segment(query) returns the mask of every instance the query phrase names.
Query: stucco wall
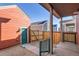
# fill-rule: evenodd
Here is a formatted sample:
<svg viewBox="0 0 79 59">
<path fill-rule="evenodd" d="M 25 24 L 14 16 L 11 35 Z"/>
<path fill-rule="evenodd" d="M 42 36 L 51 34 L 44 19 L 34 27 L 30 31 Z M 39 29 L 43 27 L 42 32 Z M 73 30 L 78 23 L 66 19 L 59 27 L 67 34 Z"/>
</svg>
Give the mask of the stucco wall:
<svg viewBox="0 0 79 59">
<path fill-rule="evenodd" d="M 43 28 L 41 27 L 43 27 L 42 24 L 31 24 L 31 30 L 35 30 L 42 31 Z"/>
<path fill-rule="evenodd" d="M 77 41 L 76 41 L 78 45 L 79 43 L 79 15 L 76 15 L 76 27 L 77 37 Z"/>
<path fill-rule="evenodd" d="M 1 22 L 0 20 L 1 27 L 1 33 L 0 31 L 1 35 L 0 36 L 1 36 L 0 43 L 0 49 L 3 48 L 10 46 L 11 46 L 20 42 L 19 40 L 20 36 L 20 30 L 19 32 L 21 26 L 22 27 L 28 27 L 30 25 L 28 16 L 25 15 L 18 7 L 14 5 L 15 6 L 4 7 L 0 7 L 0 17 L 11 19 L 5 23 L 4 21 Z M 0 19 L 1 20 L 5 20 L 4 19 Z"/>
<path fill-rule="evenodd" d="M 62 27 L 63 31 L 66 32 L 66 24 L 75 24 L 75 27 L 74 32 L 76 32 L 76 19 L 71 20 L 73 21 L 65 22 L 61 23 L 63 24 Z"/>
</svg>

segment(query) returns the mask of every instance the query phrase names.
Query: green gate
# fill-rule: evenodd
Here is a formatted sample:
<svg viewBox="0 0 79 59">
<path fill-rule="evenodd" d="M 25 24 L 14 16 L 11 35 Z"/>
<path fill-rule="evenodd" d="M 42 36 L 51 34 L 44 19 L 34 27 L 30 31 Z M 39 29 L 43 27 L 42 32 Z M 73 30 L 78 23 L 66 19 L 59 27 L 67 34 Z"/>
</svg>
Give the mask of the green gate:
<svg viewBox="0 0 79 59">
<path fill-rule="evenodd" d="M 21 28 L 21 44 L 26 44 L 27 42 L 27 29 L 25 28 Z"/>
<path fill-rule="evenodd" d="M 41 57 L 41 53 L 46 52 L 48 52 L 49 54 L 50 50 L 50 39 L 48 39 L 46 40 L 40 41 L 39 46 L 39 54 Z"/>
</svg>

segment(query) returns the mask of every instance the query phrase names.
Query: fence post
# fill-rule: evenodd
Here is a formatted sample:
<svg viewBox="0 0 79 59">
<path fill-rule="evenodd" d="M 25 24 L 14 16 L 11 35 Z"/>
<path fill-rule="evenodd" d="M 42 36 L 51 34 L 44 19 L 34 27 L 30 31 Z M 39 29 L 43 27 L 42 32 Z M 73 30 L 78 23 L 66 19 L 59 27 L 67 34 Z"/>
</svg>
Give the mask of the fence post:
<svg viewBox="0 0 79 59">
<path fill-rule="evenodd" d="M 41 56 L 41 40 L 39 43 L 39 56 Z"/>
<path fill-rule="evenodd" d="M 77 34 L 75 32 L 75 44 L 77 44 L 76 41 L 76 36 Z"/>
<path fill-rule="evenodd" d="M 65 38 L 64 34 L 66 33 L 62 32 L 62 40 L 64 43 L 64 38 Z"/>
</svg>

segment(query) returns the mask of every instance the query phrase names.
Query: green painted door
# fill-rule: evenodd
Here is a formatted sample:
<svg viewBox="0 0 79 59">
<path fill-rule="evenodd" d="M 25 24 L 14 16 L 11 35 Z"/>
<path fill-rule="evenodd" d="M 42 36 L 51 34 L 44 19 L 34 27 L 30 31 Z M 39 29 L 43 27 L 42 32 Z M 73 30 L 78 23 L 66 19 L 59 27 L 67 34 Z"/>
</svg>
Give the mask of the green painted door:
<svg viewBox="0 0 79 59">
<path fill-rule="evenodd" d="M 23 44 L 27 43 L 27 29 L 25 28 L 21 28 L 21 43 Z"/>
</svg>

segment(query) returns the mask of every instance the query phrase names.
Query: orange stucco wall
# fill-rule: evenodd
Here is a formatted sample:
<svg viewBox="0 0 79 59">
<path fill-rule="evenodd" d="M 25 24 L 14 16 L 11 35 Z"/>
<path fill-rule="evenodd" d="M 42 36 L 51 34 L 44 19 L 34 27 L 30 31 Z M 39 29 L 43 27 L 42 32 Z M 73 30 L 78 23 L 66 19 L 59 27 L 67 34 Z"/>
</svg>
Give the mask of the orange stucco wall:
<svg viewBox="0 0 79 59">
<path fill-rule="evenodd" d="M 25 15 L 19 8 L 15 6 L 16 7 L 6 8 L 0 9 L 0 17 L 11 19 L 8 21 L 9 20 L 5 21 L 7 22 L 1 21 L 0 22 L 1 27 L 0 25 L 1 29 L 1 33 L 0 31 L 1 35 L 0 36 L 1 36 L 0 43 L 0 49 L 10 46 L 14 45 L 18 43 L 19 43 L 20 33 L 20 31 L 19 31 L 22 26 L 27 27 L 31 24 L 30 23 L 28 16 Z M 6 20 L 4 19 L 0 19 L 1 20 Z"/>
</svg>

